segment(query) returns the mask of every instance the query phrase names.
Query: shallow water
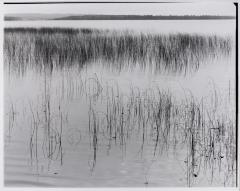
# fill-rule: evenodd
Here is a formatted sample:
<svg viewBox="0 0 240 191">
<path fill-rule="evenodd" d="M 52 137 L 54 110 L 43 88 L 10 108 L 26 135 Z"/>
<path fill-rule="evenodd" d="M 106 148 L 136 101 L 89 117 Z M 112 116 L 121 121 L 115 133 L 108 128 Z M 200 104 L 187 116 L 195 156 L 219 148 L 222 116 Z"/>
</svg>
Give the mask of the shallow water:
<svg viewBox="0 0 240 191">
<path fill-rule="evenodd" d="M 62 21 L 61 20 L 57 21 L 5 21 L 4 24 L 5 27 L 37 27 L 35 28 L 44 27 L 51 27 L 74 28 L 93 28 L 100 29 L 123 30 L 133 30 L 134 32 L 161 33 L 186 33 L 211 34 L 226 35 L 230 34 L 234 35 L 235 31 L 235 20 L 186 20 L 188 21 L 180 20 L 161 20 L 155 21 L 157 20 L 133 21 L 121 20 L 111 21 L 107 20 L 97 21 L 73 21 L 69 20 L 69 21 L 66 20 Z"/>
<path fill-rule="evenodd" d="M 185 75 L 177 74 L 153 74 L 136 68 L 132 71 L 128 70 L 117 72 L 103 66 L 100 60 L 80 69 L 75 67 L 38 73 L 33 69 L 29 69 L 21 77 L 10 71 L 5 67 L 4 79 L 5 87 L 4 97 L 5 101 L 5 147 L 4 151 L 5 167 L 5 186 L 81 187 L 112 187 L 127 186 L 131 187 L 180 186 L 235 186 L 234 154 L 225 152 L 221 144 L 230 144 L 229 140 L 232 131 L 230 126 L 217 147 L 226 154 L 223 159 L 219 159 L 213 154 L 210 167 L 204 168 L 203 164 L 208 165 L 207 159 L 196 158 L 197 166 L 192 175 L 189 161 L 193 160 L 189 154 L 189 144 L 176 142 L 185 141 L 180 137 L 186 132 L 179 123 L 179 130 L 170 131 L 168 143 L 164 142 L 164 135 L 157 141 L 155 129 L 149 124 L 143 127 L 139 120 L 135 115 L 129 122 L 126 113 L 130 109 L 129 100 L 134 99 L 133 104 L 144 101 L 158 101 L 158 94 L 154 91 L 167 92 L 172 96 L 172 106 L 184 110 L 184 103 L 192 98 L 196 103 L 200 103 L 212 115 L 211 111 L 213 110 L 216 118 L 224 121 L 228 124 L 235 124 L 235 55 L 233 51 L 230 57 L 213 60 L 207 60 L 197 71 Z M 232 27 L 225 27 L 227 31 L 221 30 L 221 35 L 233 35 L 234 30 L 232 21 L 143 21 L 146 25 L 139 21 L 122 21 L 116 22 L 96 21 L 65 21 L 54 22 L 58 27 L 61 22 L 67 27 L 88 27 L 99 28 L 104 22 L 107 29 L 133 29 L 139 31 L 159 33 L 180 32 L 195 33 L 204 26 L 212 26 L 201 32 L 219 34 L 218 26 L 222 26 L 222 23 L 227 22 Z M 110 133 L 106 116 L 110 109 L 114 114 L 112 106 L 118 107 L 124 111 L 118 113 L 119 120 L 115 121 L 117 128 Z M 6 22 L 5 26 L 26 26 L 37 27 L 42 26 L 43 22 Z M 55 26 L 52 21 L 46 21 L 44 26 Z M 230 164 L 234 164 L 231 173 L 227 174 Z M 124 125 L 121 125 L 121 113 L 124 120 Z M 182 122 L 181 114 L 175 114 L 180 116 L 178 120 Z M 149 104 L 141 106 L 149 109 Z M 176 29 L 176 22 L 181 26 Z M 206 125 L 206 129 L 213 127 Z M 212 95 L 217 94 L 218 99 Z M 46 128 L 50 127 L 48 133 Z M 146 100 L 144 96 L 146 92 Z M 163 123 L 167 125 L 167 121 Z"/>
</svg>

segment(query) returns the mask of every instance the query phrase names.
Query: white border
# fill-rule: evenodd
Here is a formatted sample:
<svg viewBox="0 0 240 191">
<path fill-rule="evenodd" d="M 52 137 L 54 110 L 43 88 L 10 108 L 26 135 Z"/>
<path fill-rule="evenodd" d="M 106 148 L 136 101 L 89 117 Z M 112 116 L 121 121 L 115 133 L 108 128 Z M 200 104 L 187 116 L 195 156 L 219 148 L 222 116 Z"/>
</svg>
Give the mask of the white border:
<svg viewBox="0 0 240 191">
<path fill-rule="evenodd" d="M 4 8 L 3 1 L 0 1 L 0 138 L 0 190 L 12 190 L 17 191 L 22 190 L 26 191 L 31 190 L 55 190 L 62 191 L 67 189 L 68 190 L 74 190 L 72 191 L 78 190 L 85 191 L 85 190 L 89 191 L 98 190 L 102 191 L 105 190 L 114 190 L 118 191 L 127 190 L 138 191 L 138 190 L 142 191 L 147 189 L 151 191 L 164 190 L 168 191 L 173 190 L 177 190 L 181 191 L 186 190 L 193 190 L 197 191 L 204 190 L 208 191 L 213 190 L 220 191 L 235 191 L 239 190 L 239 186 L 238 184 L 238 188 L 232 188 L 216 187 L 210 188 L 208 187 L 196 188 L 180 187 L 182 188 L 176 187 L 171 187 L 149 188 L 132 188 L 128 187 L 124 188 L 49 188 L 31 187 L 25 188 L 27 187 L 4 187 L 3 180 L 4 182 L 4 169 L 3 152 L 4 148 L 3 123 L 3 108 L 4 104 L 3 95 L 3 60 L 3 35 L 4 21 L 3 23 Z M 201 0 L 203 1 L 197 0 L 161 0 L 163 1 L 188 2 L 230 2 L 238 2 L 238 0 L 237 1 L 231 0 Z M 32 0 L 5 0 L 5 2 L 12 1 L 10 2 L 29 1 L 34 1 Z M 38 1 L 68 1 L 66 0 L 35 0 Z M 145 1 L 143 0 L 123 0 L 124 1 L 128 1 L 132 2 L 137 1 Z M 101 1 L 115 1 L 113 0 L 100 0 Z M 100 1 L 98 0 L 88 0 L 89 1 Z M 152 1 L 156 1 L 160 2 L 157 0 L 149 0 Z M 239 163 L 239 159 L 238 162 L 238 167 L 240 166 Z M 73 1 L 79 1 L 77 0 L 70 0 Z M 121 1 L 121 0 L 114 0 L 116 1 Z M 238 137 L 238 143 L 239 141 L 239 135 Z M 238 171 L 238 176 L 239 174 L 239 169 Z M 238 151 L 238 156 L 239 156 L 239 152 Z M 239 8 L 240 10 L 240 6 L 239 4 Z M 239 52 L 238 55 L 240 55 Z M 238 183 L 240 183 L 239 180 Z"/>
</svg>

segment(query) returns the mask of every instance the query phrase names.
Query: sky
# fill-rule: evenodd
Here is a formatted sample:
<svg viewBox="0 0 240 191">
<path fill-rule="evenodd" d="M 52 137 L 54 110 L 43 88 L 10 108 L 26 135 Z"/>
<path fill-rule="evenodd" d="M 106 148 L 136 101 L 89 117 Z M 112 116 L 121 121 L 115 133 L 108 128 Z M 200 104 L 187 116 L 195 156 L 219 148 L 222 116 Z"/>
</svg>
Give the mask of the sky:
<svg viewBox="0 0 240 191">
<path fill-rule="evenodd" d="M 20 14 L 18 13 L 24 14 L 28 13 L 55 14 L 113 14 L 117 15 L 121 14 L 148 15 L 192 15 L 235 15 L 235 7 L 232 2 L 219 1 L 218 3 L 209 2 L 199 3 L 172 3 L 162 4 L 164 3 L 158 4 L 138 4 L 134 3 L 128 4 L 120 4 L 116 3 L 110 4 L 58 4 L 24 5 L 4 5 L 4 13 L 7 14 Z"/>
</svg>

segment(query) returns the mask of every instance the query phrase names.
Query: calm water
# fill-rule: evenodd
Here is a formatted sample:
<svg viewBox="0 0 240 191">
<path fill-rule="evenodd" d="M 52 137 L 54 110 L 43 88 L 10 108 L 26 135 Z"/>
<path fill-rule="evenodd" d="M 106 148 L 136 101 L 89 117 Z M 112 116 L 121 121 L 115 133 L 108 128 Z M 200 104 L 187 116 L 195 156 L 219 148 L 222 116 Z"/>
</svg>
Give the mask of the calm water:
<svg viewBox="0 0 240 191">
<path fill-rule="evenodd" d="M 146 99 L 158 100 L 156 90 L 172 94 L 172 104 L 181 109 L 184 102 L 192 97 L 197 103 L 204 99 L 204 106 L 211 111 L 211 106 L 216 104 L 215 117 L 222 116 L 221 120 L 229 120 L 229 124 L 235 120 L 235 54 L 233 50 L 230 56 L 205 61 L 206 63 L 201 65 L 198 71 L 186 75 L 164 74 L 153 74 L 136 68 L 132 71 L 114 72 L 102 66 L 101 62 L 94 62 L 80 70 L 76 67 L 69 69 L 55 70 L 51 74 L 37 73 L 35 69 L 30 69 L 21 77 L 5 69 L 4 77 L 5 81 L 5 156 L 5 186 L 44 186 L 57 187 L 61 186 L 80 187 L 103 187 L 128 186 L 132 187 L 179 186 L 235 186 L 235 172 L 226 175 L 230 159 L 234 160 L 234 156 L 224 156 L 222 161 L 217 159 L 210 170 L 196 170 L 195 174 L 189 176 L 189 149 L 188 144 L 177 144 L 175 139 L 179 135 L 174 135 L 174 139 L 170 139 L 168 143 L 164 144 L 164 137 L 161 137 L 157 146 L 154 128 L 150 129 L 150 124 L 145 127 L 138 123 L 138 118 L 134 121 L 128 120 L 125 112 L 123 123 L 129 125 L 124 125 L 124 131 L 119 128 L 115 138 L 114 131 L 109 136 L 106 113 L 106 107 L 112 109 L 111 105 L 116 105 L 126 112 L 125 108 L 130 108 L 128 104 L 130 99 L 145 101 L 144 96 L 147 91 Z M 43 21 L 24 21 L 18 22 L 5 22 L 5 27 L 60 27 L 91 28 L 115 30 L 132 30 L 136 32 L 153 33 L 183 33 L 214 34 L 222 36 L 230 36 L 234 39 L 235 21 Z M 51 138 L 46 139 L 46 132 L 45 127 L 47 123 L 52 127 L 49 133 Z M 200 155 L 196 160 L 199 168 L 205 168 Z M 227 138 L 230 133 L 226 133 L 222 141 L 228 142 Z M 115 122 L 121 127 L 121 112 L 119 112 L 120 120 Z M 89 124 L 89 120 L 95 121 L 97 125 Z M 218 97 L 217 101 L 212 99 L 215 93 Z M 223 150 L 220 141 L 218 147 Z M 179 133 L 185 133 L 180 128 Z M 175 131 L 170 131 L 171 137 Z"/>
<path fill-rule="evenodd" d="M 168 21 L 167 20 L 161 21 L 154 21 L 150 20 L 146 21 L 116 21 L 103 20 L 99 21 L 33 21 L 8 21 L 4 23 L 6 27 L 51 27 L 76 28 L 93 28 L 102 29 L 125 30 L 132 30 L 136 32 L 163 33 L 179 33 L 177 32 L 186 33 L 211 34 L 216 34 L 220 35 L 233 34 L 235 33 L 235 20 L 209 20 L 185 21 L 181 20 L 177 21 L 172 20 Z"/>
</svg>

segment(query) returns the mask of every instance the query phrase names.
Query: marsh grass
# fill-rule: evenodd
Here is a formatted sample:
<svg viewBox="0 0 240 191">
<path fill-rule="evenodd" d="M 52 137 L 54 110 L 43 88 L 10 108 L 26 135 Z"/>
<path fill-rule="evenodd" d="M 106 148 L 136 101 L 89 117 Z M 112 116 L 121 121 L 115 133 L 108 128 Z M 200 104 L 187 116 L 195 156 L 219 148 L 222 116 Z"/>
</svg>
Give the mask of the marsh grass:
<svg viewBox="0 0 240 191">
<path fill-rule="evenodd" d="M 176 154 L 184 149 L 182 161 L 186 180 L 186 185 L 191 186 L 198 185 L 198 178 L 203 177 L 210 174 L 210 184 L 219 176 L 221 183 L 226 186 L 233 185 L 236 175 L 236 148 L 235 119 L 232 115 L 234 111 L 220 108 L 222 99 L 226 102 L 226 107 L 232 107 L 230 102 L 233 96 L 229 87 L 227 99 L 222 98 L 214 86 L 208 98 L 199 100 L 190 93 L 183 98 L 179 100 L 169 91 L 162 90 L 158 87 L 143 89 L 131 87 L 129 93 L 123 93 L 117 83 L 102 83 L 100 77 L 95 74 L 93 77 L 81 76 L 81 69 L 98 60 L 102 60 L 103 67 L 113 68 L 120 71 L 126 68 L 132 68 L 139 66 L 143 69 L 150 67 L 156 72 L 186 73 L 192 70 L 196 71 L 205 59 L 231 55 L 231 39 L 227 37 L 207 36 L 182 34 L 162 35 L 141 34 L 139 35 L 128 32 L 116 33 L 108 31 L 85 29 L 75 29 L 43 28 L 39 29 L 25 28 L 5 29 L 4 48 L 4 67 L 9 76 L 18 74 L 24 77 L 26 71 L 33 70 L 40 74 L 42 82 L 41 100 L 36 102 L 29 102 L 28 112 L 30 133 L 29 146 L 29 152 L 32 165 L 35 165 L 38 174 L 38 165 L 42 157 L 47 160 L 49 168 L 52 162 L 57 161 L 60 165 L 64 165 L 64 139 L 68 130 L 67 112 L 62 104 L 64 100 L 69 101 L 79 99 L 84 100 L 88 107 L 88 125 L 85 130 L 89 139 L 89 147 L 91 151 L 91 157 L 89 164 L 91 173 L 96 168 L 99 150 L 105 145 L 108 155 L 113 146 L 119 146 L 124 152 L 134 139 L 138 144 L 137 153 L 143 154 L 147 148 L 155 161 L 173 150 Z M 9 110 L 8 122 L 9 136 L 16 121 L 15 117 L 16 109 L 14 105 L 10 103 Z M 60 71 L 59 86 L 51 86 L 51 77 Z M 151 184 L 149 176 L 150 165 L 145 164 L 145 179 L 142 183 Z M 76 76 L 72 74 L 71 67 L 77 65 L 80 70 Z"/>
<path fill-rule="evenodd" d="M 230 37 L 208 36 L 203 36 L 195 34 L 171 34 L 167 35 L 159 34 L 135 34 L 129 31 L 117 32 L 113 32 L 105 30 L 87 29 L 72 29 L 50 28 L 42 28 L 38 29 L 30 28 L 4 28 L 4 50 L 5 66 L 12 69 L 20 74 L 24 73 L 27 67 L 36 68 L 40 71 L 47 66 L 51 71 L 55 68 L 70 67 L 77 64 L 81 69 L 84 65 L 88 65 L 95 61 L 102 60 L 103 66 L 119 71 L 126 69 L 133 69 L 137 66 L 144 70 L 148 69 L 153 72 L 157 73 L 161 72 L 186 74 L 190 71 L 196 71 L 205 60 L 210 58 L 213 59 L 222 56 L 230 55 L 232 48 L 232 41 Z"/>
<path fill-rule="evenodd" d="M 43 77 L 44 84 L 43 82 L 43 91 L 38 101 L 28 100 L 28 104 L 24 113 L 20 113 L 27 116 L 23 121 L 25 125 L 26 121 L 27 128 L 30 132 L 29 141 L 29 145 L 30 163 L 36 175 L 41 174 L 40 165 L 42 169 L 44 163 L 48 163 L 46 169 L 50 170 L 52 162 L 58 162 L 62 167 L 63 163 L 63 135 L 64 127 L 67 123 L 67 112 L 62 110 L 62 106 L 60 102 L 57 105 L 51 98 L 50 93 L 51 85 L 51 81 L 47 81 L 47 71 Z"/>
<path fill-rule="evenodd" d="M 42 157 L 48 161 L 50 167 L 53 162 L 57 161 L 60 165 L 64 165 L 64 144 L 68 144 L 62 140 L 66 137 L 68 129 L 68 124 L 66 119 L 67 113 L 60 104 L 62 100 L 70 98 L 74 100 L 78 98 L 84 99 L 89 108 L 88 111 L 88 129 L 82 131 L 86 131 L 89 138 L 89 147 L 91 151 L 91 157 L 89 161 L 90 171 L 93 173 L 96 167 L 99 151 L 105 146 L 108 154 L 116 146 L 122 149 L 123 153 L 127 150 L 132 140 L 136 140 L 137 145 L 136 152 L 143 156 L 146 151 L 151 153 L 152 157 L 152 161 L 160 160 L 162 155 L 166 155 L 170 152 L 178 153 L 185 150 L 179 159 L 183 163 L 186 181 L 186 185 L 191 186 L 198 185 L 198 179 L 208 174 L 210 183 L 214 185 L 216 177 L 220 177 L 221 184 L 226 186 L 233 185 L 236 174 L 236 139 L 234 118 L 230 110 L 222 110 L 221 101 L 229 101 L 230 108 L 230 98 L 222 98 L 217 91 L 213 89 L 210 96 L 204 99 L 198 100 L 190 93 L 186 94 L 184 99 L 178 99 L 169 91 L 162 90 L 156 87 L 143 90 L 132 86 L 128 94 L 122 93 L 117 83 L 101 83 L 98 76 L 94 75 L 93 77 L 79 80 L 77 86 L 69 77 L 72 88 L 63 90 L 71 92 L 64 92 L 67 97 L 59 95 L 53 99 L 54 94 L 50 94 L 51 86 L 51 80 L 45 80 L 44 88 L 46 92 L 42 92 L 42 97 L 41 102 L 34 103 L 29 103 L 30 130 L 29 149 L 30 158 L 38 173 L 38 164 Z M 145 171 L 145 178 L 144 182 L 149 185 L 151 184 L 150 174 L 150 168 L 147 161 L 143 163 Z M 61 89 L 66 87 L 65 83 L 59 82 L 60 87 L 55 86 L 59 90 L 55 92 L 62 92 Z M 9 124 L 11 125 L 14 119 L 10 117 L 11 122 Z M 11 108 L 16 108 L 12 104 Z"/>
<path fill-rule="evenodd" d="M 202 177 L 206 173 L 211 174 L 210 179 L 211 185 L 214 181 L 213 178 L 221 174 L 225 175 L 222 184 L 227 185 L 232 185 L 236 170 L 236 155 L 235 148 L 236 144 L 235 125 L 230 113 L 222 111 L 219 105 L 221 97 L 213 91 L 210 98 L 198 100 L 194 98 L 191 94 L 181 101 L 177 101 L 173 95 L 169 92 L 151 89 L 142 92 L 135 88 L 131 88 L 131 94 L 127 96 L 122 95 L 117 87 L 106 88 L 106 95 L 101 110 L 91 106 L 91 113 L 94 113 L 94 117 L 89 120 L 93 127 L 97 124 L 98 129 L 103 131 L 104 137 L 109 140 L 114 140 L 120 146 L 124 145 L 127 146 L 130 139 L 137 139 L 140 141 L 139 146 L 141 152 L 145 152 L 144 143 L 152 144 L 152 156 L 155 157 L 165 155 L 171 150 L 177 152 L 182 148 L 186 148 L 186 158 L 184 159 L 186 174 L 187 186 L 193 186 L 198 181 L 198 177 Z M 105 124 L 98 123 L 103 118 L 107 120 Z M 107 147 L 111 150 L 111 144 Z M 92 130 L 93 138 L 95 134 Z"/>
</svg>

